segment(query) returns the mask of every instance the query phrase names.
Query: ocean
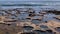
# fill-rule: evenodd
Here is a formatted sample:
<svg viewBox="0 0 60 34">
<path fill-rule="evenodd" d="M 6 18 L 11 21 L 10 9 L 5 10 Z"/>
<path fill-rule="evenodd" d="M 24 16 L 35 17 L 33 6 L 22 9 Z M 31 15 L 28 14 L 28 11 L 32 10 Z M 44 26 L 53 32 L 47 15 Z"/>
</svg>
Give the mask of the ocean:
<svg viewBox="0 0 60 34">
<path fill-rule="evenodd" d="M 53 10 L 51 9 L 55 10 L 53 9 L 60 10 L 60 1 L 0 1 L 0 9 L 4 8 L 2 9 L 13 8 L 32 8 L 38 10 Z"/>
</svg>

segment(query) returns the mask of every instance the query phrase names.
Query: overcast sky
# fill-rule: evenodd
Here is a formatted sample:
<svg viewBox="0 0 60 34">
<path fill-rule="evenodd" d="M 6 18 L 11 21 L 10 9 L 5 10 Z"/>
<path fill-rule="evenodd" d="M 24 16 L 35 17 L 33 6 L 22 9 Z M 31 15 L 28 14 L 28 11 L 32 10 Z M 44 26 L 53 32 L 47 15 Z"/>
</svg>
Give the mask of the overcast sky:
<svg viewBox="0 0 60 34">
<path fill-rule="evenodd" d="M 0 0 L 1 1 L 60 1 L 60 0 Z"/>
</svg>

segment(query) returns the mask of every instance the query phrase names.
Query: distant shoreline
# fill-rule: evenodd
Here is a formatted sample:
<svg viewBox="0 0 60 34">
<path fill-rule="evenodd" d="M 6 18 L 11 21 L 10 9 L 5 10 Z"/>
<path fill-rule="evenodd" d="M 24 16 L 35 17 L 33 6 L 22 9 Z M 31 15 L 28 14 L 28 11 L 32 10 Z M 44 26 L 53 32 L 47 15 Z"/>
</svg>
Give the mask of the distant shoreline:
<svg viewBox="0 0 60 34">
<path fill-rule="evenodd" d="M 46 6 L 48 5 L 36 4 L 4 4 L 0 5 L 1 6 Z"/>
</svg>

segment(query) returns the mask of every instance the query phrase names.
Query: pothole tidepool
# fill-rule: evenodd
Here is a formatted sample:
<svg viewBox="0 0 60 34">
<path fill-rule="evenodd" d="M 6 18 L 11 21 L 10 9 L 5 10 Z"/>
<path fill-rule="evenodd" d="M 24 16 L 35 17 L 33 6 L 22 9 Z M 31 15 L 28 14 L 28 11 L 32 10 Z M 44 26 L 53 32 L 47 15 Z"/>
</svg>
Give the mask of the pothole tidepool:
<svg viewBox="0 0 60 34">
<path fill-rule="evenodd" d="M 35 32 L 37 34 L 48 34 L 44 31 L 40 30 L 36 30 L 32 31 Z"/>
<path fill-rule="evenodd" d="M 34 29 L 32 26 L 23 26 L 24 31 L 27 32 L 25 31 L 29 32 Z"/>
<path fill-rule="evenodd" d="M 60 32 L 60 27 L 56 27 L 55 30 L 59 32 Z"/>
</svg>

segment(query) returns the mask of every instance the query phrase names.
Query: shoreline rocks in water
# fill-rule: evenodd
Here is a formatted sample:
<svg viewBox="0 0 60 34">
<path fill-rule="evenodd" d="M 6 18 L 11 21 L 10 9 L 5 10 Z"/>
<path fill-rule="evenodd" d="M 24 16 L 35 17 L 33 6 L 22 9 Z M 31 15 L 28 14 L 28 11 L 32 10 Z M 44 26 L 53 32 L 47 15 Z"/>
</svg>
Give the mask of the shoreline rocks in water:
<svg viewBox="0 0 60 34">
<path fill-rule="evenodd" d="M 60 11 L 56 10 L 48 10 L 47 13 L 52 13 L 58 15 L 60 15 Z"/>
</svg>

